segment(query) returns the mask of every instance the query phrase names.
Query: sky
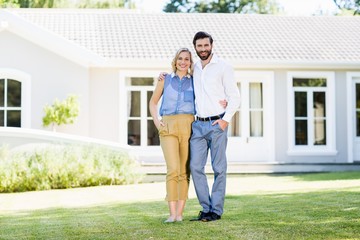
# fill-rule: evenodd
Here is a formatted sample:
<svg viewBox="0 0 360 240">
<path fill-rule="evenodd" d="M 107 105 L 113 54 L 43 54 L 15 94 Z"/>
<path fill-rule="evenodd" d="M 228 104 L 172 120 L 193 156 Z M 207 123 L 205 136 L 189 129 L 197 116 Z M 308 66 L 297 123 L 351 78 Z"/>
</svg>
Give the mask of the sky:
<svg viewBox="0 0 360 240">
<path fill-rule="evenodd" d="M 283 6 L 286 15 L 301 16 L 311 15 L 320 9 L 322 9 L 324 14 L 330 14 L 337 9 L 333 1 L 334 0 L 277 0 L 278 3 Z M 162 9 L 169 0 L 135 0 L 139 9 L 145 12 L 161 12 Z"/>
</svg>

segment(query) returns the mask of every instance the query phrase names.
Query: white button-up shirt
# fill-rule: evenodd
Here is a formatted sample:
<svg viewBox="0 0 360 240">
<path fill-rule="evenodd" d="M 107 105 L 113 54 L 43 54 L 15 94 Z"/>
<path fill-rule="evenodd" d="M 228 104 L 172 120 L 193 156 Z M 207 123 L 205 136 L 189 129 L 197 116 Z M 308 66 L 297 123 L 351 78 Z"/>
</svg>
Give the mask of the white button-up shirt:
<svg viewBox="0 0 360 240">
<path fill-rule="evenodd" d="M 222 119 L 229 122 L 237 110 L 240 105 L 240 94 L 235 80 L 233 68 L 223 60 L 213 54 L 213 55 L 209 63 L 202 69 L 202 65 L 200 60 L 195 64 L 193 76 L 194 80 L 194 84 L 196 107 L 196 115 L 203 118 L 206 117 L 215 116 L 226 112 Z M 225 99 L 229 102 L 224 112 L 224 108 L 220 105 L 219 101 Z"/>
</svg>

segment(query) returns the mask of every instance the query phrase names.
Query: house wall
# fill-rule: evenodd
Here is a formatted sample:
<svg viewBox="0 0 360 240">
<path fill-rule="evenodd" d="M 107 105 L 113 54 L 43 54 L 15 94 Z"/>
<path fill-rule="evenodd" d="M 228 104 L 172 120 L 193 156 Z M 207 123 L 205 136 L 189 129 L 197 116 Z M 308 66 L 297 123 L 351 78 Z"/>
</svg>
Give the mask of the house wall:
<svg viewBox="0 0 360 240">
<path fill-rule="evenodd" d="M 31 98 L 24 101 L 31 101 L 31 122 L 30 127 L 34 129 L 45 129 L 42 127 L 43 107 L 47 104 L 52 104 L 57 97 L 60 100 L 64 100 L 68 94 L 74 94 L 79 95 L 80 107 L 80 114 L 75 124 L 57 127 L 57 131 L 85 136 L 89 136 L 89 126 L 88 122 L 89 114 L 89 95 L 88 93 L 89 85 L 88 81 L 89 75 L 88 69 L 83 67 L 37 45 L 12 33 L 3 30 L 0 34 L 0 50 L 1 54 L 0 61 L 0 68 L 17 70 L 25 73 L 30 76 L 30 80 Z"/>
<path fill-rule="evenodd" d="M 336 157 L 336 162 L 349 162 L 348 155 L 348 136 L 353 134 L 347 131 L 348 127 L 348 113 L 350 106 L 347 105 L 347 95 L 346 76 L 346 72 L 351 70 L 344 70 L 342 71 L 336 71 L 335 73 L 336 83 L 335 81 L 336 93 L 336 141 L 338 153 Z"/>
<path fill-rule="evenodd" d="M 287 72 L 284 70 L 274 71 L 275 85 L 275 117 L 275 158 L 277 162 L 287 162 L 288 134 L 288 124 L 287 101 L 287 84 L 286 80 Z"/>
<path fill-rule="evenodd" d="M 111 141 L 119 142 L 119 113 L 120 109 L 119 102 L 119 69 L 112 69 L 94 68 L 90 70 L 90 104 L 91 108 L 89 120 L 90 124 L 90 137 L 108 140 Z M 126 111 L 125 109 L 121 109 L 121 111 Z"/>
</svg>

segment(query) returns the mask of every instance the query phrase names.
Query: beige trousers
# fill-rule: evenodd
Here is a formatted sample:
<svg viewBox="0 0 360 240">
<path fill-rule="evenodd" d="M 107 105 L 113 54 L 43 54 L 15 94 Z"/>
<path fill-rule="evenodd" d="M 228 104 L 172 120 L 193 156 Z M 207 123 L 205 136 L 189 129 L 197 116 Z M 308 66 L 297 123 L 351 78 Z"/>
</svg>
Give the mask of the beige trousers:
<svg viewBox="0 0 360 240">
<path fill-rule="evenodd" d="M 165 124 L 165 126 L 160 127 L 159 131 L 160 143 L 167 166 L 166 185 L 166 192 L 167 190 L 166 200 L 171 201 L 186 200 L 188 196 L 188 192 L 190 179 L 189 156 L 189 141 L 191 133 L 191 124 L 194 120 L 194 116 L 189 114 L 179 114 L 177 115 L 162 116 L 162 120 Z"/>
</svg>

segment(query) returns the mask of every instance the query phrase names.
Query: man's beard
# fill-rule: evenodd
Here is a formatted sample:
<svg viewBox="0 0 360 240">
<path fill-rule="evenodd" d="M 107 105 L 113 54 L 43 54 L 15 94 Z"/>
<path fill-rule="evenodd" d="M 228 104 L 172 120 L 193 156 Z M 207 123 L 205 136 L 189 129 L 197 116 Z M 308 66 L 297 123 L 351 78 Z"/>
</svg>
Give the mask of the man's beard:
<svg viewBox="0 0 360 240">
<path fill-rule="evenodd" d="M 206 60 L 210 57 L 211 53 L 211 49 L 210 51 L 203 51 L 199 52 L 201 51 L 196 51 L 197 54 L 201 60 Z M 208 53 L 206 55 L 202 55 L 200 54 L 204 52 Z"/>
</svg>

